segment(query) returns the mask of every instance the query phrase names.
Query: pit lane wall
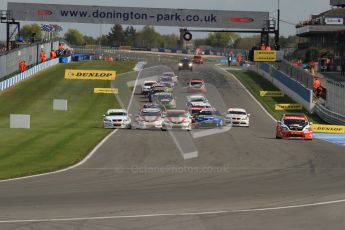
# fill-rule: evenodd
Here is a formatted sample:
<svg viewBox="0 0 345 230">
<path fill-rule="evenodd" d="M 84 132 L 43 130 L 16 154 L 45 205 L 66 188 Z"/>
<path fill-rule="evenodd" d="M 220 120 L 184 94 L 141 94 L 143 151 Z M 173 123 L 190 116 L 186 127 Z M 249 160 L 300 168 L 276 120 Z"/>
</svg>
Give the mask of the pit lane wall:
<svg viewBox="0 0 345 230">
<path fill-rule="evenodd" d="M 303 105 L 303 106 L 308 112 L 312 112 L 315 105 L 313 102 L 313 94 L 312 90 L 308 88 L 286 74 L 280 71 L 271 65 L 266 63 L 257 63 L 255 68 L 250 68 L 265 78 L 291 98 L 295 101 Z"/>
<path fill-rule="evenodd" d="M 38 72 L 48 68 L 55 65 L 59 63 L 59 58 L 55 58 L 55 59 L 50 60 L 39 64 L 29 69 L 6 80 L 0 82 L 0 92 L 12 86 L 29 77 L 37 73 Z"/>
</svg>

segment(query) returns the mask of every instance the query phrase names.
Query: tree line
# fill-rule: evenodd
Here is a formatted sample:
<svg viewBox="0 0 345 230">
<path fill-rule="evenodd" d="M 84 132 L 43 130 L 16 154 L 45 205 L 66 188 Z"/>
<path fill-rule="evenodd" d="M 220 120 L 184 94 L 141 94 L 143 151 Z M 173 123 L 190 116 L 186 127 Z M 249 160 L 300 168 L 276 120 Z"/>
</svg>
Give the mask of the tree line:
<svg viewBox="0 0 345 230">
<path fill-rule="evenodd" d="M 181 47 L 180 36 L 175 34 L 163 35 L 157 32 L 153 26 L 147 25 L 138 31 L 132 26 L 128 26 L 124 29 L 122 25 L 115 24 L 108 33 L 95 38 L 91 36 L 84 35 L 76 29 L 71 29 L 67 30 L 63 37 L 71 44 L 76 46 L 91 45 L 98 45 L 114 47 L 127 46 L 145 48 L 159 48 L 178 49 Z M 260 46 L 260 35 L 247 36 L 243 37 L 236 33 L 230 32 L 210 32 L 205 39 L 193 39 L 189 47 L 200 47 L 204 46 L 217 49 L 231 48 L 236 49 L 250 49 L 254 46 Z M 24 25 L 21 30 L 21 36 L 27 41 L 34 32 L 37 39 L 40 40 L 44 38 L 44 32 L 43 34 L 38 24 Z M 282 48 L 296 48 L 299 39 L 295 36 L 284 37 L 280 36 L 280 43 Z M 59 33 L 54 33 L 54 37 L 58 37 Z M 272 39 L 272 45 L 273 43 L 273 37 Z"/>
</svg>

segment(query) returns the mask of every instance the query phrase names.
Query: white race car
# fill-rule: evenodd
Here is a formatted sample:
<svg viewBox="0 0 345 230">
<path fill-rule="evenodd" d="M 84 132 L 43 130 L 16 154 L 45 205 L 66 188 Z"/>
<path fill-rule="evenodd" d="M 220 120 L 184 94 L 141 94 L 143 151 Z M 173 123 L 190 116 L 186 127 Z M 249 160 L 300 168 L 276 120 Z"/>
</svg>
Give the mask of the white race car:
<svg viewBox="0 0 345 230">
<path fill-rule="evenodd" d="M 175 81 L 175 84 L 178 80 L 178 76 L 176 76 L 174 72 L 163 72 L 163 76 L 171 77 L 174 83 Z"/>
<path fill-rule="evenodd" d="M 127 113 L 127 111 L 123 109 L 109 109 L 103 116 L 103 127 L 106 128 L 126 128 L 131 129 L 131 119 Z"/>
<path fill-rule="evenodd" d="M 192 95 L 187 97 L 186 106 L 187 108 L 192 107 L 205 107 L 210 105 L 207 99 L 204 95 L 198 94 L 194 95 Z"/>
<path fill-rule="evenodd" d="M 229 108 L 225 116 L 225 121 L 227 124 L 231 124 L 234 126 L 238 126 L 249 127 L 250 123 L 250 114 L 247 113 L 245 109 L 239 108 Z"/>
<path fill-rule="evenodd" d="M 141 93 L 145 95 L 148 94 L 148 93 L 153 85 L 157 84 L 157 81 L 147 80 L 149 81 L 144 81 L 144 85 L 143 83 L 141 90 Z"/>
<path fill-rule="evenodd" d="M 192 118 L 191 116 L 187 111 L 183 110 L 167 110 L 164 114 L 163 116 L 164 118 L 162 130 L 165 131 L 169 129 L 177 128 L 180 129 L 190 131 L 192 130 Z"/>
<path fill-rule="evenodd" d="M 162 113 L 161 109 L 157 108 L 143 108 L 139 113 L 136 120 L 138 124 L 138 128 L 141 129 L 145 129 L 154 128 L 161 129 L 163 120 L 162 117 Z"/>
</svg>

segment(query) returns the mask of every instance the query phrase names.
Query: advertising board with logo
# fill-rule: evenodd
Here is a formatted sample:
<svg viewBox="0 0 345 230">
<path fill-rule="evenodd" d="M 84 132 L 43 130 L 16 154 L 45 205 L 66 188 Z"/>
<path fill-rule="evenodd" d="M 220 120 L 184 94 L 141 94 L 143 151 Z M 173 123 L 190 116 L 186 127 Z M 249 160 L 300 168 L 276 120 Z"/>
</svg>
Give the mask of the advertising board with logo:
<svg viewBox="0 0 345 230">
<path fill-rule="evenodd" d="M 344 20 L 343 18 L 335 17 L 326 17 L 325 20 L 325 24 L 330 25 L 342 25 L 344 24 Z"/>
<path fill-rule="evenodd" d="M 303 108 L 304 107 L 300 104 L 275 104 L 275 110 L 302 110 Z"/>
<path fill-rule="evenodd" d="M 276 51 L 270 50 L 272 51 L 266 50 L 255 50 L 254 53 L 254 61 L 257 62 L 273 62 L 277 61 L 277 56 Z"/>
<path fill-rule="evenodd" d="M 111 71 L 91 70 L 78 70 L 66 69 L 65 72 L 65 79 L 85 80 L 112 80 L 116 77 L 116 73 L 115 71 Z"/>
<path fill-rule="evenodd" d="M 330 133 L 341 134 L 345 134 L 345 126 L 335 125 L 328 125 L 316 124 L 312 124 L 313 132 L 320 133 Z"/>
<path fill-rule="evenodd" d="M 118 94 L 118 89 L 116 88 L 94 88 L 94 94 Z"/>
<path fill-rule="evenodd" d="M 263 97 L 284 97 L 284 93 L 280 91 L 260 91 L 260 96 Z"/>
</svg>

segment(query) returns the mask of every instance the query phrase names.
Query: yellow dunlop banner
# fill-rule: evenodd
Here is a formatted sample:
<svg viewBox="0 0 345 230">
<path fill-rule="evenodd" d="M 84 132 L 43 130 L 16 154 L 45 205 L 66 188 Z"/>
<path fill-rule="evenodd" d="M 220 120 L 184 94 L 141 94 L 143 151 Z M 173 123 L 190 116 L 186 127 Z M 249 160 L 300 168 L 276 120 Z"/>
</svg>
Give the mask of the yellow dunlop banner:
<svg viewBox="0 0 345 230">
<path fill-rule="evenodd" d="M 275 110 L 302 110 L 303 108 L 304 107 L 300 104 L 275 104 Z"/>
<path fill-rule="evenodd" d="M 260 96 L 263 97 L 267 96 L 268 97 L 284 97 L 284 93 L 280 91 L 260 91 Z"/>
<path fill-rule="evenodd" d="M 341 134 L 345 134 L 345 126 L 333 125 L 329 125 L 313 124 L 312 126 L 313 132 L 320 133 L 328 133 Z"/>
<path fill-rule="evenodd" d="M 118 94 L 118 89 L 116 88 L 94 88 L 94 93 L 97 94 Z"/>
<path fill-rule="evenodd" d="M 65 72 L 65 79 L 71 79 L 90 80 L 113 80 L 116 76 L 116 71 L 112 71 L 92 70 L 76 70 L 66 69 Z"/>
<path fill-rule="evenodd" d="M 277 60 L 277 56 L 276 51 L 262 50 L 254 50 L 254 61 L 257 62 L 275 62 Z"/>
</svg>

